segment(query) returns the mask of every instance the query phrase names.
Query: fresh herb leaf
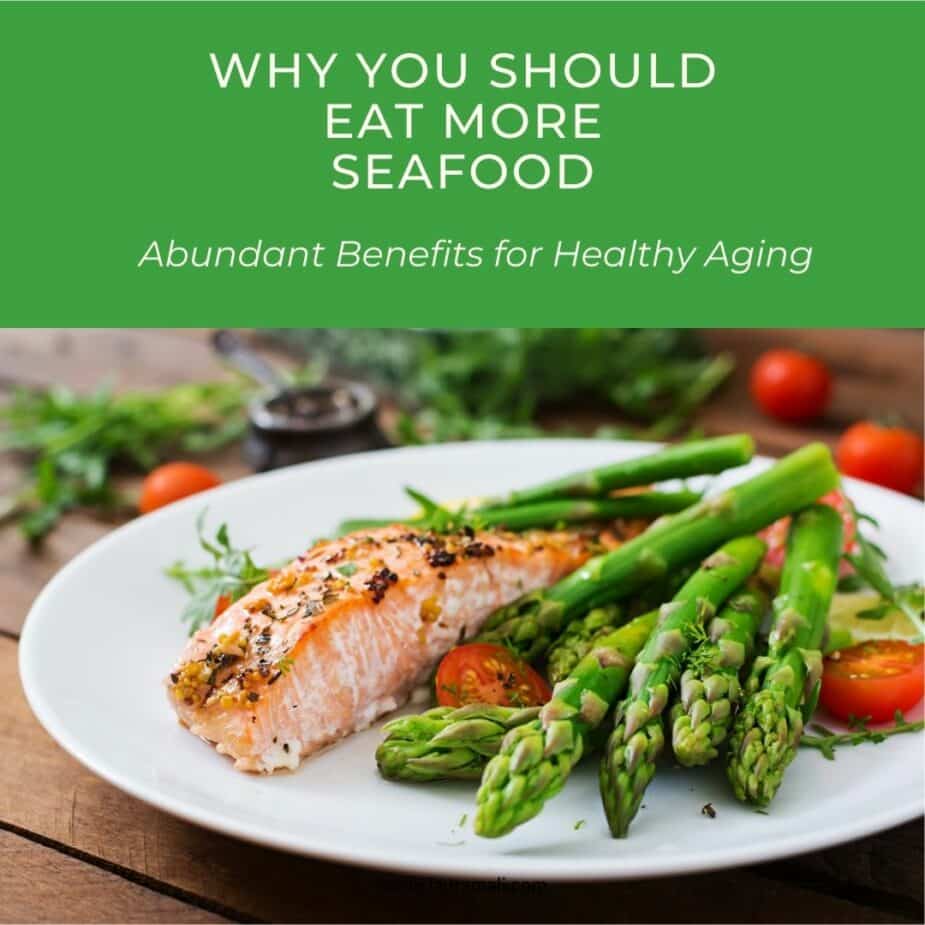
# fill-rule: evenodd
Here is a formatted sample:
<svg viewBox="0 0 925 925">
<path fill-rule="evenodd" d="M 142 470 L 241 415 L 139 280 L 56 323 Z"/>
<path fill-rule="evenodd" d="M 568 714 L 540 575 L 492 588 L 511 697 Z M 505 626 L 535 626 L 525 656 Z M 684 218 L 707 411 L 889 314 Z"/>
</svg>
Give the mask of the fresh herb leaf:
<svg viewBox="0 0 925 925">
<path fill-rule="evenodd" d="M 884 566 L 886 556 L 883 550 L 858 531 L 857 536 L 858 553 L 844 553 L 845 558 L 852 565 L 860 577 L 878 592 L 885 602 L 901 609 L 915 628 L 920 637 L 925 638 L 925 624 L 919 600 L 897 589 L 887 575 Z M 863 515 L 859 515 L 855 508 L 855 519 L 871 519 Z"/>
<path fill-rule="evenodd" d="M 812 728 L 821 735 L 803 735 L 800 742 L 801 746 L 818 749 L 827 760 L 835 760 L 835 750 L 842 746 L 854 746 L 866 743 L 878 744 L 893 735 L 921 731 L 925 726 L 925 722 L 921 721 L 910 723 L 906 721 L 901 711 L 897 710 L 894 716 L 894 726 L 873 730 L 867 728 L 868 716 L 863 719 L 852 718 L 849 723 L 851 730 L 844 733 L 837 733 L 815 723 Z"/>
<path fill-rule="evenodd" d="M 281 674 L 286 675 L 291 669 L 294 663 L 293 659 L 287 656 L 278 660 L 276 664 L 276 668 Z"/>
<path fill-rule="evenodd" d="M 448 532 L 466 523 L 465 511 L 452 512 L 419 491 L 407 485 L 404 490 L 407 495 L 420 506 L 423 516 L 419 519 L 415 519 L 415 524 L 420 526 L 424 529 L 440 533 Z"/>
<path fill-rule="evenodd" d="M 892 604 L 886 603 L 870 608 L 858 611 L 856 615 L 857 619 L 876 621 L 884 619 L 887 615 L 895 609 Z"/>
<path fill-rule="evenodd" d="M 7 503 L 7 519 L 17 522 L 23 535 L 37 545 L 52 531 L 63 514 L 76 508 L 85 508 L 106 516 L 127 514 L 134 507 L 114 488 L 112 471 L 123 466 L 146 472 L 175 452 L 186 454 L 212 449 L 239 437 L 247 424 L 244 409 L 249 392 L 244 385 L 237 382 L 183 385 L 157 391 L 115 393 L 106 386 L 89 395 L 78 395 L 62 387 L 45 390 L 20 389 L 13 392 L 10 401 L 0 409 L 0 449 L 24 454 L 30 463 L 22 487 Z"/>
<path fill-rule="evenodd" d="M 335 570 L 345 577 L 352 577 L 358 570 L 358 566 L 352 561 L 336 567 Z"/>
<path fill-rule="evenodd" d="M 610 403 L 616 412 L 640 426 L 620 431 L 624 437 L 652 426 L 652 433 L 669 435 L 685 428 L 694 409 L 729 375 L 729 357 L 706 357 L 696 334 L 682 329 L 546 329 L 471 330 L 319 329 L 279 331 L 271 335 L 291 346 L 302 346 L 319 368 L 325 365 L 356 371 L 390 392 L 402 410 L 393 433 L 401 443 L 528 437 L 544 434 L 538 419 L 544 409 L 568 401 Z"/>
<path fill-rule="evenodd" d="M 205 520 L 207 511 L 203 510 L 196 519 L 196 528 L 200 547 L 213 559 L 210 565 L 192 567 L 181 561 L 176 562 L 164 570 L 166 576 L 179 582 L 189 594 L 190 598 L 181 614 L 181 621 L 189 624 L 190 634 L 211 622 L 214 617 L 219 598 L 226 597 L 233 603 L 270 575 L 267 569 L 257 566 L 253 561 L 249 551 L 237 549 L 232 545 L 226 523 L 222 524 L 217 531 L 214 540 L 208 540 L 205 535 Z"/>
</svg>

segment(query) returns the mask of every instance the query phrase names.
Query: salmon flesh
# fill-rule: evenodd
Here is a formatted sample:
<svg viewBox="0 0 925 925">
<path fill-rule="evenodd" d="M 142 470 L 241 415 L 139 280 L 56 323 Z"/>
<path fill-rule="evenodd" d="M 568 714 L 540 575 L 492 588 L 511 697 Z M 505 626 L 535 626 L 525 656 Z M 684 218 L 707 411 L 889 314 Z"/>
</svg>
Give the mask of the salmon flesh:
<svg viewBox="0 0 925 925">
<path fill-rule="evenodd" d="M 304 757 L 361 729 L 403 704 L 414 687 L 427 680 L 441 656 L 462 639 L 476 635 L 490 614 L 527 592 L 549 586 L 580 566 L 600 546 L 597 536 L 579 531 L 512 533 L 498 531 L 437 535 L 395 525 L 319 543 L 226 609 L 212 623 L 191 637 L 168 680 L 171 700 L 183 725 L 233 759 L 238 770 L 269 773 L 281 768 L 295 769 Z"/>
</svg>

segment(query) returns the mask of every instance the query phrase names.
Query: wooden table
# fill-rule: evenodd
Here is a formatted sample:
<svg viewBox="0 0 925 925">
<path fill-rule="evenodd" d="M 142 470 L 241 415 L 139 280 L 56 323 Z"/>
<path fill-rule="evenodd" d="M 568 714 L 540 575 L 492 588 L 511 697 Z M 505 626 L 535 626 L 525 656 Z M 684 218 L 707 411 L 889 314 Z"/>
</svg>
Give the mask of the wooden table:
<svg viewBox="0 0 925 925">
<path fill-rule="evenodd" d="M 664 921 L 923 922 L 923 832 L 921 820 L 842 847 L 773 863 L 646 884 L 549 885 L 520 883 L 477 884 L 391 875 L 284 855 L 208 832 L 141 804 L 95 777 L 58 748 L 32 717 L 21 692 L 16 665 L 18 632 L 33 597 L 55 569 L 112 527 L 77 513 L 67 518 L 39 557 L 28 552 L 12 529 L 0 535 L 0 921 L 185 922 L 228 920 L 351 921 Z M 894 409 L 922 428 L 922 345 L 920 332 L 718 331 L 708 335 L 715 346 L 733 348 L 743 360 L 735 380 L 699 417 L 708 433 L 747 428 L 755 433 L 763 450 L 778 454 L 805 440 L 808 433 L 775 426 L 755 414 L 742 387 L 749 356 L 771 343 L 800 343 L 827 357 L 839 380 L 832 416 L 809 434 L 831 441 L 841 426 L 862 415 Z M 0 387 L 57 382 L 88 389 L 109 373 L 123 386 L 154 386 L 217 375 L 202 331 L 0 331 Z M 246 471 L 232 450 L 215 462 L 229 479 Z M 0 479 L 10 485 L 16 467 L 5 459 Z"/>
</svg>

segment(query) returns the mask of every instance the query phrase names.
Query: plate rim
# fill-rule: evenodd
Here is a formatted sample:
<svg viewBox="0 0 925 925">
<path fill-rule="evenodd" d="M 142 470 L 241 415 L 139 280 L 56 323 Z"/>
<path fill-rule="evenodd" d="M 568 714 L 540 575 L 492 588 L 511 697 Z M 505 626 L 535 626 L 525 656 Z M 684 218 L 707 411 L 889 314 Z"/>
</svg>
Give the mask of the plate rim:
<svg viewBox="0 0 925 925">
<path fill-rule="evenodd" d="M 221 812 L 197 806 L 120 773 L 103 758 L 85 751 L 77 735 L 72 735 L 43 697 L 32 651 L 32 618 L 70 573 L 80 568 L 85 558 L 99 555 L 132 531 L 145 528 L 156 518 L 174 514 L 182 507 L 202 506 L 203 501 L 244 491 L 255 481 L 297 476 L 307 469 L 334 468 L 348 460 L 358 462 L 385 454 L 424 455 L 455 448 L 494 447 L 550 443 L 629 447 L 644 452 L 665 445 L 648 441 L 602 440 L 590 438 L 529 438 L 518 440 L 462 441 L 411 447 L 396 447 L 318 460 L 247 476 L 119 526 L 78 553 L 53 575 L 33 601 L 21 630 L 18 646 L 18 670 L 26 700 L 39 722 L 58 745 L 97 776 L 142 802 L 190 823 L 258 845 L 331 862 L 404 874 L 466 880 L 572 882 L 592 882 L 665 877 L 725 869 L 789 857 L 856 840 L 918 818 L 925 810 L 925 796 L 909 795 L 904 801 L 865 816 L 808 833 L 722 849 L 713 849 L 690 859 L 665 861 L 654 854 L 650 860 L 612 855 L 571 860 L 514 857 L 510 855 L 459 855 L 443 859 L 432 853 L 406 851 L 399 855 L 388 855 L 386 849 L 349 848 L 318 835 L 309 839 L 230 819 Z M 864 488 L 925 509 L 920 501 L 882 487 L 843 476 L 847 484 L 862 484 Z M 757 453 L 752 460 L 772 464 L 776 458 Z"/>
</svg>

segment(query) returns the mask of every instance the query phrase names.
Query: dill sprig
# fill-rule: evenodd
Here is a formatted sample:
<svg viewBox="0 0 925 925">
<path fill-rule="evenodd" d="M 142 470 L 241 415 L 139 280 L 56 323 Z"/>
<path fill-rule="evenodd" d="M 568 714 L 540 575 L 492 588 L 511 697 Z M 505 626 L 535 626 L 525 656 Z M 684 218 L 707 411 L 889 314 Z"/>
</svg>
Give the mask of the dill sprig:
<svg viewBox="0 0 925 925">
<path fill-rule="evenodd" d="M 684 634 L 691 644 L 686 652 L 680 657 L 680 666 L 683 671 L 689 669 L 699 674 L 716 666 L 719 660 L 719 647 L 711 641 L 710 637 L 703 623 L 697 621 L 685 629 Z"/>
</svg>

